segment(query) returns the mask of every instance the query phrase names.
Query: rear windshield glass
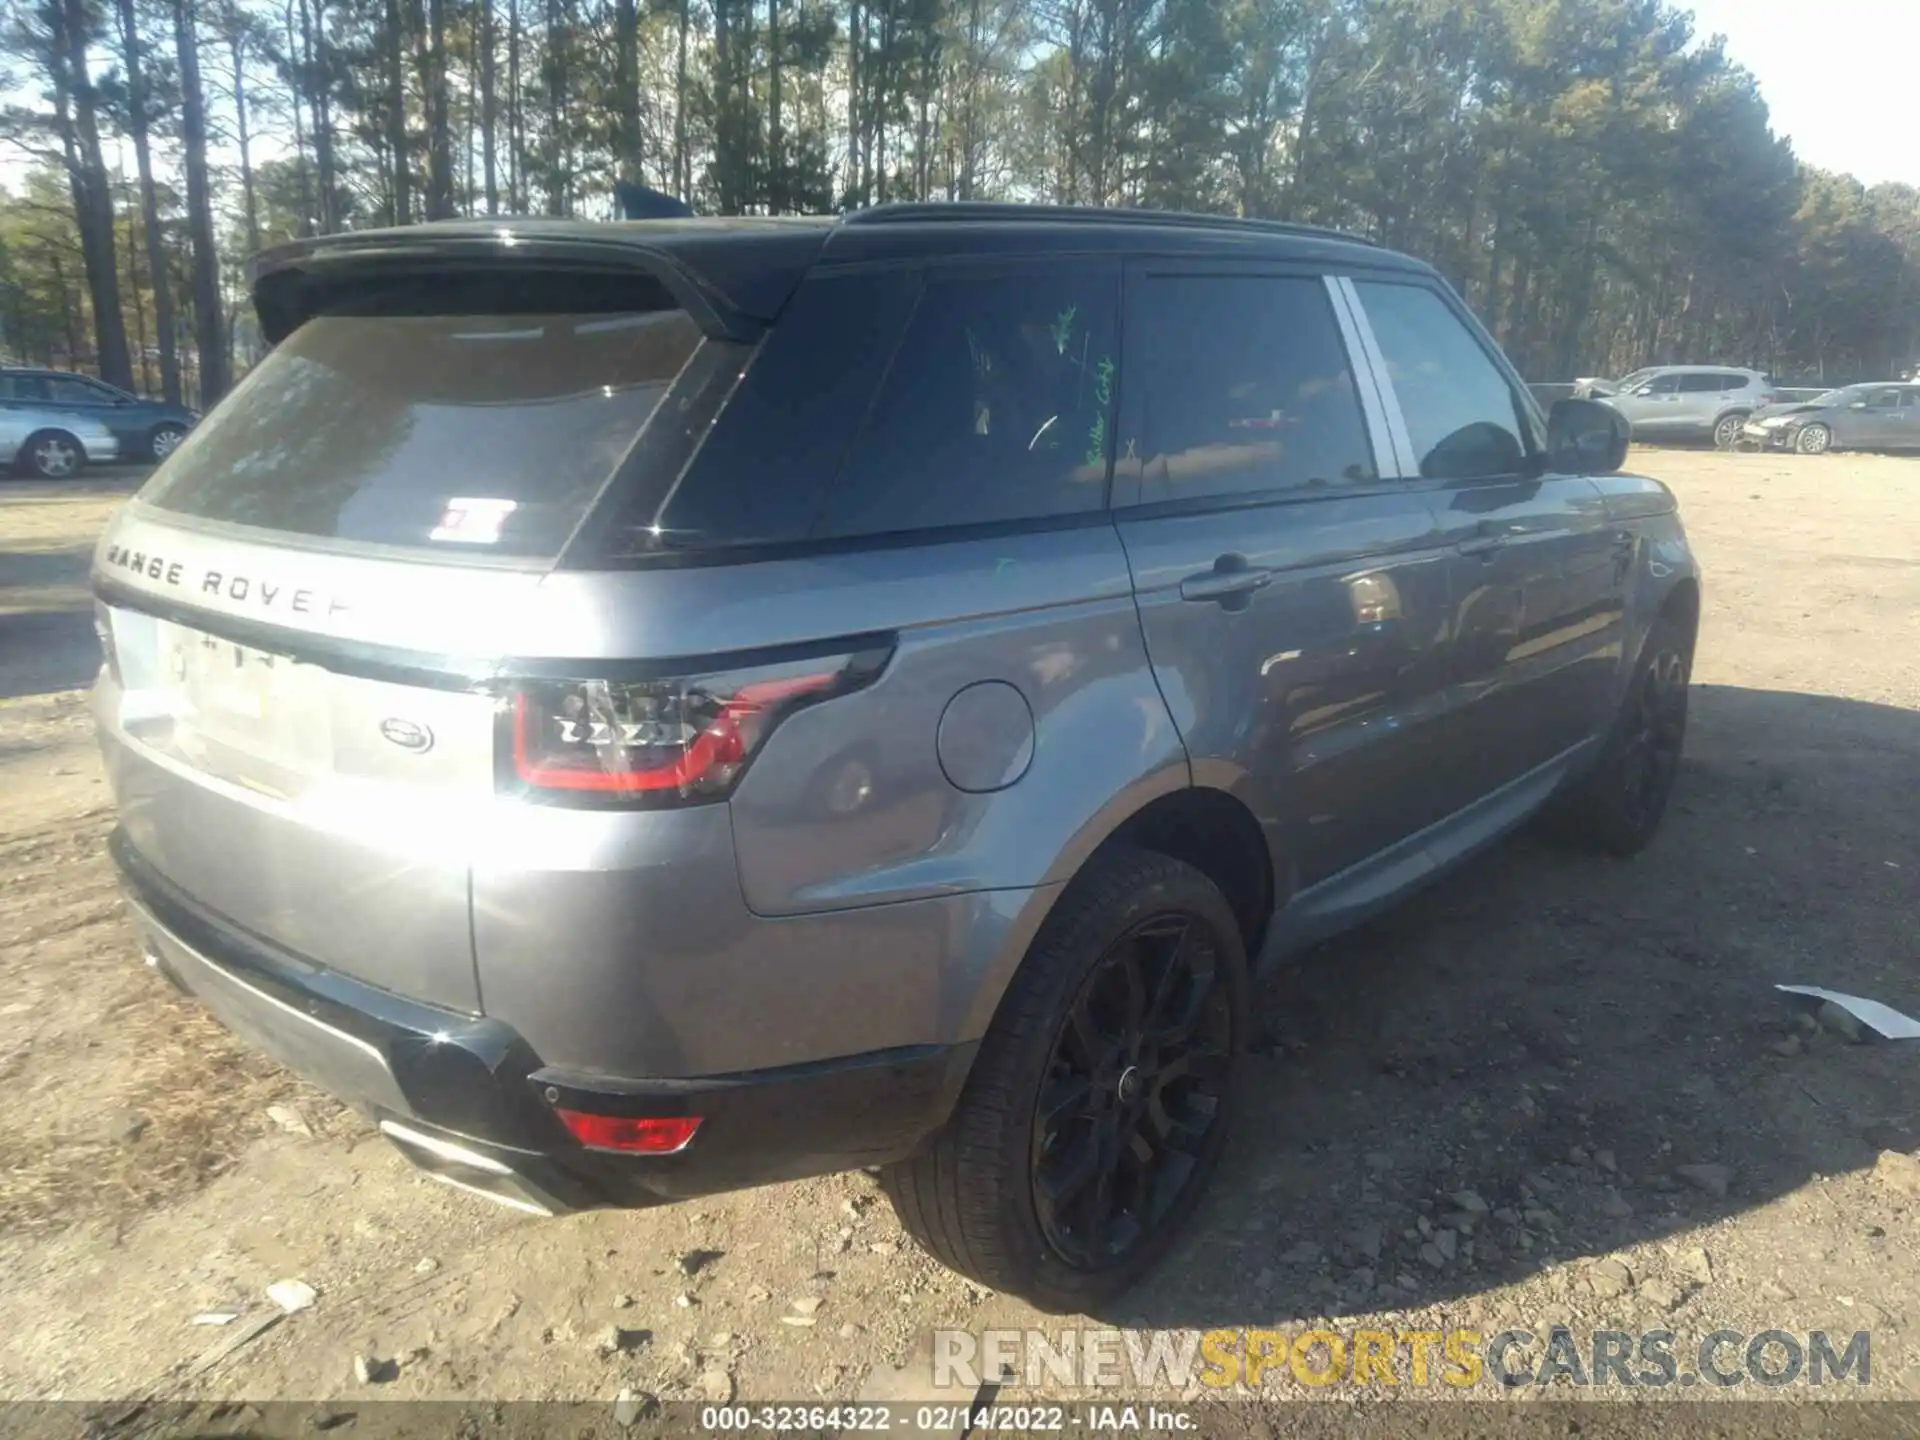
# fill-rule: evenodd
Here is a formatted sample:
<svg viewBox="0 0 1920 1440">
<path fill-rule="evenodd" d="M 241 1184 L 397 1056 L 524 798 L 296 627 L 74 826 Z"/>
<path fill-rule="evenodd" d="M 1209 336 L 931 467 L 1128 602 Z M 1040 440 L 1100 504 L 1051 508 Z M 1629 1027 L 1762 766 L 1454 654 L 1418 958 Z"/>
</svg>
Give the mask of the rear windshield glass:
<svg viewBox="0 0 1920 1440">
<path fill-rule="evenodd" d="M 321 316 L 305 324 L 270 353 L 191 435 L 142 495 L 147 503 L 178 513 L 319 539 L 547 559 L 557 554 L 700 343 L 699 331 L 684 311 L 581 315 Z"/>
</svg>

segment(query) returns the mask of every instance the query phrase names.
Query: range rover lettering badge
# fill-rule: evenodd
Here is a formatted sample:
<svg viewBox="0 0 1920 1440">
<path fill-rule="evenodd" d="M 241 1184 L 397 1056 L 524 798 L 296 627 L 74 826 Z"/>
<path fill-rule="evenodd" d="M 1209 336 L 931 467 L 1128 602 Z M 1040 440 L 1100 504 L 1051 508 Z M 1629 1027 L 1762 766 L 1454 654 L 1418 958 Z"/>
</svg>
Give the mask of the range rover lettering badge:
<svg viewBox="0 0 1920 1440">
<path fill-rule="evenodd" d="M 433 732 L 426 726 L 403 718 L 394 717 L 382 721 L 380 727 L 381 734 L 390 742 L 410 752 L 422 753 L 430 749 L 434 742 Z"/>
</svg>

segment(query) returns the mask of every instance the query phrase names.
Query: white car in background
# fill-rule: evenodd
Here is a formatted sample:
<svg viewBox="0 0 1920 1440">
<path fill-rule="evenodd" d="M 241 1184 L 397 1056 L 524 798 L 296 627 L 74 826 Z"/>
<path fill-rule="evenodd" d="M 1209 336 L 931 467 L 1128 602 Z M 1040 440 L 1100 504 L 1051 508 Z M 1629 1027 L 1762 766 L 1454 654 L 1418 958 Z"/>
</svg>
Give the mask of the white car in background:
<svg viewBox="0 0 1920 1440">
<path fill-rule="evenodd" d="M 0 406 L 0 465 L 21 476 L 52 480 L 76 478 L 88 464 L 109 464 L 120 457 L 120 442 L 102 421 L 76 414 Z"/>
</svg>

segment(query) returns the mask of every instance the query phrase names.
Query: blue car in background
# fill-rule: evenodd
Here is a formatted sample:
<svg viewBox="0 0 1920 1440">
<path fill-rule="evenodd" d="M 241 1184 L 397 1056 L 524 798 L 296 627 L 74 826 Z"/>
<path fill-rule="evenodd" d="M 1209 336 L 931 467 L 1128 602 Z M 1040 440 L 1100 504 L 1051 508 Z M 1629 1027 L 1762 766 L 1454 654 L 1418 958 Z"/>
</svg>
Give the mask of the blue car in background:
<svg viewBox="0 0 1920 1440">
<path fill-rule="evenodd" d="M 17 411 L 43 410 L 95 419 L 105 425 L 119 442 L 119 455 L 123 460 L 165 459 L 179 444 L 199 418 L 198 413 L 182 406 L 145 400 L 88 376 L 57 370 L 10 368 L 0 371 L 0 404 Z"/>
</svg>

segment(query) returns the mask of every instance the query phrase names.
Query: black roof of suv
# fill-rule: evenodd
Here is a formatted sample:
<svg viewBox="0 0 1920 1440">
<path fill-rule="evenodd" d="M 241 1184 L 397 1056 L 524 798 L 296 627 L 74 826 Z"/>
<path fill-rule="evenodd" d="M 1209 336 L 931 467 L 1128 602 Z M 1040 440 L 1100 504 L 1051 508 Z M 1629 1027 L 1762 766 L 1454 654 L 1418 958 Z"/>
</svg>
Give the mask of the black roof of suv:
<svg viewBox="0 0 1920 1440">
<path fill-rule="evenodd" d="M 468 265 L 496 269 L 504 261 L 531 261 L 595 271 L 637 269 L 660 284 L 710 335 L 749 340 L 774 319 L 804 273 L 815 266 L 991 254 L 1205 255 L 1217 259 L 1339 258 L 1365 268 L 1429 271 L 1429 267 L 1355 236 L 1308 225 L 1148 210 L 986 203 L 896 203 L 833 217 L 746 217 L 597 222 L 521 218 L 450 222 L 334 235 L 268 250 L 251 263 L 255 300 L 267 340 L 277 342 L 315 312 L 349 295 L 431 275 L 444 279 Z"/>
</svg>

